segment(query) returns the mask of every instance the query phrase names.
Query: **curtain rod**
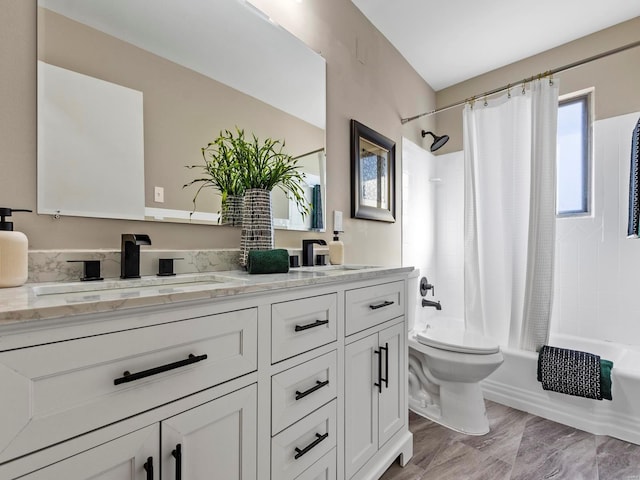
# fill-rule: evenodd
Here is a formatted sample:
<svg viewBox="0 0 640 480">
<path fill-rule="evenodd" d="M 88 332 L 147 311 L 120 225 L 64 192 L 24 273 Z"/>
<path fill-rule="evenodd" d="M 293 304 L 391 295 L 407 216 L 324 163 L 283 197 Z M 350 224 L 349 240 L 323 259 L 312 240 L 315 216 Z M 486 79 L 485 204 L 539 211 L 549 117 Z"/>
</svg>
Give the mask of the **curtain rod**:
<svg viewBox="0 0 640 480">
<path fill-rule="evenodd" d="M 401 119 L 401 123 L 404 124 L 422 117 L 435 114 L 460 106 L 475 99 L 490 96 L 507 90 L 511 88 L 515 85 L 528 83 L 534 80 L 575 68 L 599 59 L 631 49 L 640 46 L 640 41 L 636 41 L 611 50 L 556 68 L 549 71 L 520 80 L 494 89 L 452 104 L 410 117 Z"/>
</svg>

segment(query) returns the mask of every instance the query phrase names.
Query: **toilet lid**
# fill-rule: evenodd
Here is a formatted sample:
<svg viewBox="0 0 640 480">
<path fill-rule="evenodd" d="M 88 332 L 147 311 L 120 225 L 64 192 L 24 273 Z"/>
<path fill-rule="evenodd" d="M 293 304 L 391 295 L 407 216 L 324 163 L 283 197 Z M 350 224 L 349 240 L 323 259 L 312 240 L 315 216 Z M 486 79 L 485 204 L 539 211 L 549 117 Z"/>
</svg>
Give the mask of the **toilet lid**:
<svg viewBox="0 0 640 480">
<path fill-rule="evenodd" d="M 427 329 L 416 333 L 416 338 L 419 343 L 444 350 L 455 352 L 475 354 L 490 354 L 499 352 L 500 348 L 495 342 L 488 338 L 478 334 L 459 329 L 449 328 L 440 328 L 428 327 Z"/>
</svg>

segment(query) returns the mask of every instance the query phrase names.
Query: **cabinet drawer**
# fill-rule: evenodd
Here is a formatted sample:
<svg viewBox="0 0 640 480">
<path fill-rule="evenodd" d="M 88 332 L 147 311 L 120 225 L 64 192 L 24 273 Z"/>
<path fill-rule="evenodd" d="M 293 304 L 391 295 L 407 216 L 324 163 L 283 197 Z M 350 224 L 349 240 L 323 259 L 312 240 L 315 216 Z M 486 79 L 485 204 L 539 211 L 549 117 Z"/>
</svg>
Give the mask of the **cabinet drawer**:
<svg viewBox="0 0 640 480">
<path fill-rule="evenodd" d="M 272 377 L 272 436 L 294 422 L 302 418 L 314 410 L 336 397 L 337 378 L 336 372 L 337 353 L 334 351 L 280 373 Z"/>
<path fill-rule="evenodd" d="M 293 480 L 336 446 L 336 400 L 333 401 L 283 431 L 272 439 L 272 473 L 271 478 L 281 480 Z"/>
<path fill-rule="evenodd" d="M 295 479 L 298 480 L 336 480 L 336 447 L 329 452 L 329 453 L 324 456 Z"/>
<path fill-rule="evenodd" d="M 0 453 L 1 462 L 119 420 L 253 371 L 257 369 L 257 309 L 254 308 L 44 345 L 0 353 L 0 382 L 3 386 L 0 398 L 3 410 L 0 414 Z"/>
<path fill-rule="evenodd" d="M 403 280 L 367 287 L 346 291 L 346 323 L 345 327 L 346 335 L 350 335 L 402 315 L 404 311 L 405 293 Z"/>
<path fill-rule="evenodd" d="M 296 355 L 335 341 L 337 337 L 337 293 L 278 303 L 272 305 L 272 364 Z"/>
</svg>

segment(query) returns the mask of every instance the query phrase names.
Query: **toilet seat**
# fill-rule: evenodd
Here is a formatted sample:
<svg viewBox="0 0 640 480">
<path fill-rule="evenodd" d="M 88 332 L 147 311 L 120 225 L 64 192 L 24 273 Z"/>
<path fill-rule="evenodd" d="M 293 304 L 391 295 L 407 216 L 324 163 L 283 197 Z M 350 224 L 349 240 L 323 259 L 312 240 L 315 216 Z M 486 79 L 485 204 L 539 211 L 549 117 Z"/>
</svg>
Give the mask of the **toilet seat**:
<svg viewBox="0 0 640 480">
<path fill-rule="evenodd" d="M 416 332 L 415 338 L 420 343 L 432 347 L 448 351 L 462 353 L 484 355 L 498 353 L 501 349 L 495 342 L 488 338 L 478 334 L 459 329 L 449 328 L 440 328 L 428 326 L 428 328 L 422 331 Z"/>
</svg>

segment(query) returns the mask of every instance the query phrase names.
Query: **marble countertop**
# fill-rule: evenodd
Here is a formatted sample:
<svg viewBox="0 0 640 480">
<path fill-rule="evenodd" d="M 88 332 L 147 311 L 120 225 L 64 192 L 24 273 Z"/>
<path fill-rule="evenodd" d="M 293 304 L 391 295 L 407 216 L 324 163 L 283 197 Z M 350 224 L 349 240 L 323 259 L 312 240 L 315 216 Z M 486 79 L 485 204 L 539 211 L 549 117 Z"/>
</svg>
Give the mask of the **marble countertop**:
<svg viewBox="0 0 640 480">
<path fill-rule="evenodd" d="M 307 267 L 291 269 L 289 273 L 253 275 L 237 270 L 177 275 L 173 277 L 144 277 L 139 280 L 108 279 L 101 282 L 66 282 L 30 283 L 20 287 L 0 289 L 0 326 L 33 320 L 49 319 L 132 308 L 253 293 L 340 282 L 373 279 L 380 275 L 412 272 L 413 267 L 368 267 L 347 265 L 345 266 Z"/>
</svg>

